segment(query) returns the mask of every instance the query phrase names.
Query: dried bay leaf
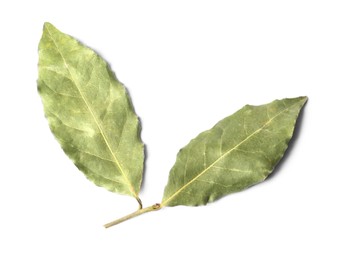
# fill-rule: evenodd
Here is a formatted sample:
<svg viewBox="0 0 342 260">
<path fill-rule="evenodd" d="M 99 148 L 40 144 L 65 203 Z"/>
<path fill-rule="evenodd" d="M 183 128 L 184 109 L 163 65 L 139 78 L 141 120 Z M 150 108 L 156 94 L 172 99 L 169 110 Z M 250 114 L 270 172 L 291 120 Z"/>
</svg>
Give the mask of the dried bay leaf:
<svg viewBox="0 0 342 260">
<path fill-rule="evenodd" d="M 38 89 L 42 99 L 46 116 L 51 130 L 61 145 L 64 151 L 81 171 L 85 174 L 87 178 L 97 185 L 118 193 L 133 196 L 139 201 L 138 195 L 140 190 L 142 178 L 144 155 L 144 149 L 140 137 L 140 123 L 134 111 L 129 97 L 123 85 L 119 82 L 107 63 L 96 53 L 73 38 L 61 32 L 49 23 L 45 23 L 41 40 L 39 46 L 39 68 Z"/>
<path fill-rule="evenodd" d="M 109 227 L 123 222 L 134 217 L 169 206 L 185 205 L 190 206 L 204 205 L 230 193 L 241 191 L 266 179 L 283 156 L 292 137 L 298 116 L 307 99 L 306 97 L 276 100 L 271 103 L 259 106 L 247 105 L 232 115 L 220 121 L 211 129 L 200 134 L 179 152 L 165 188 L 162 202 L 143 208 L 139 197 L 144 161 L 144 147 L 140 137 L 140 124 L 125 88 L 118 80 L 105 61 L 96 53 L 73 38 L 61 32 L 49 23 L 45 23 L 42 37 L 39 46 L 39 66 L 38 89 L 43 103 L 45 114 L 51 130 L 67 155 L 84 174 L 92 182 L 111 191 L 134 197 L 139 202 L 139 209 L 104 226 Z"/>
<path fill-rule="evenodd" d="M 170 173 L 168 182 L 165 189 L 161 207 L 167 206 L 186 205 L 191 206 L 204 205 L 230 193 L 237 192 L 265 180 L 283 156 L 293 133 L 297 118 L 301 109 L 306 101 L 307 97 L 300 97 L 289 99 L 277 100 L 265 105 L 257 106 L 247 105 L 232 115 L 219 122 L 211 129 L 200 134 L 179 152 L 175 163 Z"/>
</svg>

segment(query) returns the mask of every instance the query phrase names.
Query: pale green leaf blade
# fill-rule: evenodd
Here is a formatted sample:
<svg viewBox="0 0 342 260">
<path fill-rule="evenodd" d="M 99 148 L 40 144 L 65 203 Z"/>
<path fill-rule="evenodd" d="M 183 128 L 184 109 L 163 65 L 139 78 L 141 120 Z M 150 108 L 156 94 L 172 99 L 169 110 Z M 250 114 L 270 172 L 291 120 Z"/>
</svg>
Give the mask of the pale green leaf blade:
<svg viewBox="0 0 342 260">
<path fill-rule="evenodd" d="M 118 193 L 132 196 L 138 199 L 142 178 L 144 155 L 144 149 L 140 137 L 140 123 L 134 111 L 129 97 L 123 85 L 119 82 L 107 63 L 96 53 L 73 38 L 61 32 L 49 23 L 45 23 L 41 40 L 39 46 L 39 68 L 38 89 L 42 99 L 46 116 L 51 130 L 61 145 L 64 151 L 84 174 L 97 185 Z"/>
<path fill-rule="evenodd" d="M 282 157 L 292 136 L 298 115 L 306 101 L 307 97 L 300 97 L 289 99 L 277 100 L 265 105 L 257 106 L 247 105 L 232 115 L 220 121 L 211 129 L 200 134 L 179 152 L 174 166 L 171 170 L 162 201 L 162 206 L 188 205 L 189 206 L 204 205 L 230 193 L 237 192 L 263 181 L 272 171 Z"/>
</svg>

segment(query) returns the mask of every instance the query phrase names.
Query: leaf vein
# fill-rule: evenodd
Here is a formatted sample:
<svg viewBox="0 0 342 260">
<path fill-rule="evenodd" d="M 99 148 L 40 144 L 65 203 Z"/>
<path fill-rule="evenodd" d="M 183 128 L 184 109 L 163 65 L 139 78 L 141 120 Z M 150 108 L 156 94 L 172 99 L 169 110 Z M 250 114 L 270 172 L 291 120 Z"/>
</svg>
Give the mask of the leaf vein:
<svg viewBox="0 0 342 260">
<path fill-rule="evenodd" d="M 44 66 L 40 65 L 40 68 L 43 69 L 53 72 L 61 76 L 70 80 L 71 81 L 73 80 L 69 77 L 68 77 L 64 74 L 52 67 L 48 66 Z"/>
<path fill-rule="evenodd" d="M 212 166 L 212 168 L 215 168 L 225 170 L 234 172 L 249 173 L 253 173 L 253 171 L 246 170 L 242 170 L 237 168 L 228 168 L 217 166 Z"/>
<path fill-rule="evenodd" d="M 198 182 L 203 182 L 205 183 L 217 185 L 225 188 L 229 188 L 230 187 L 234 185 L 225 185 L 220 183 L 214 182 L 216 181 L 211 181 L 199 179 L 195 180 Z"/>
<path fill-rule="evenodd" d="M 64 125 L 67 127 L 68 127 L 75 130 L 87 133 L 89 133 L 89 131 L 85 129 L 75 127 L 68 124 L 63 121 L 59 116 L 54 113 L 50 111 L 49 110 L 49 114 L 53 115 L 56 118 Z M 95 134 L 98 133 L 100 132 L 95 132 Z"/>
<path fill-rule="evenodd" d="M 80 97 L 75 96 L 66 94 L 64 93 L 59 92 L 55 90 L 49 86 L 47 85 L 49 84 L 45 84 L 48 89 L 49 89 L 56 94 L 59 95 L 72 98 L 80 99 Z"/>
</svg>

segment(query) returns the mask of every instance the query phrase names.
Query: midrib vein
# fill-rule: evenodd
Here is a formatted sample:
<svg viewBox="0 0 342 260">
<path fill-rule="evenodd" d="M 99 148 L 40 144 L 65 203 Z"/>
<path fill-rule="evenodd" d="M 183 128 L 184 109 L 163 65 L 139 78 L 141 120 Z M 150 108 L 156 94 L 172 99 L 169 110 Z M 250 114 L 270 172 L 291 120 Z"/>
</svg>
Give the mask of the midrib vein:
<svg viewBox="0 0 342 260">
<path fill-rule="evenodd" d="M 205 169 L 187 183 L 181 187 L 167 199 L 161 203 L 161 207 L 163 207 L 167 205 L 169 201 L 170 201 L 180 193 L 204 174 L 223 158 L 236 149 L 240 146 L 258 133 L 271 123 L 273 120 L 283 113 L 288 110 L 293 106 L 297 104 L 296 103 L 292 105 L 283 110 L 273 117 L 268 120 L 263 126 L 256 130 L 251 134 L 244 139 L 239 143 L 229 150 L 227 151 Z"/>
<path fill-rule="evenodd" d="M 111 146 L 110 146 L 106 135 L 92 109 L 87 100 L 83 94 L 79 86 L 76 82 L 62 53 L 58 46 L 49 29 L 46 27 L 47 30 L 58 52 L 62 58 L 65 66 L 70 76 L 72 81 L 76 87 L 80 95 L 91 115 L 95 123 L 99 130 L 102 137 L 112 156 L 114 160 L 114 163 L 116 163 L 118 167 L 120 172 L 123 176 L 132 193 L 133 193 L 135 197 L 138 197 L 133 187 L 128 178 L 115 154 L 111 148 Z"/>
</svg>

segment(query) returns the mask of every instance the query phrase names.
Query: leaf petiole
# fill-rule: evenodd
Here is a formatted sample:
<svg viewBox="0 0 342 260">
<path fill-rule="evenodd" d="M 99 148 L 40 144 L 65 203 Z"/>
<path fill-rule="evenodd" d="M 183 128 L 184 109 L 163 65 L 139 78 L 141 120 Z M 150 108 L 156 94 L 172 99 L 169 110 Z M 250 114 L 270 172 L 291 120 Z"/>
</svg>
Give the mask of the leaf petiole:
<svg viewBox="0 0 342 260">
<path fill-rule="evenodd" d="M 108 223 L 103 226 L 106 228 L 108 228 L 121 223 L 125 221 L 130 219 L 148 212 L 155 211 L 156 211 L 162 208 L 160 204 L 158 203 L 157 203 L 153 205 L 148 207 L 139 209 L 136 211 L 123 217 L 116 220 Z"/>
<path fill-rule="evenodd" d="M 139 205 L 139 210 L 143 208 L 143 205 L 141 199 L 138 197 L 136 197 L 136 199 Z"/>
</svg>

